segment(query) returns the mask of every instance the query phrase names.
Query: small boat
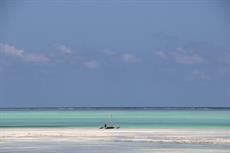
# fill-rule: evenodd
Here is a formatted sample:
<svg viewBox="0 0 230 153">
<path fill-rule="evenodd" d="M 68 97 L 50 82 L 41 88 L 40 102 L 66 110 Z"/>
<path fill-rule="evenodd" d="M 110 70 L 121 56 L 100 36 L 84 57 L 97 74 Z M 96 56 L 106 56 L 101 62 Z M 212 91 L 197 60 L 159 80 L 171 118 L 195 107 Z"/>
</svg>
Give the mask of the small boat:
<svg viewBox="0 0 230 153">
<path fill-rule="evenodd" d="M 112 120 L 112 113 L 110 116 L 110 123 L 105 123 L 104 126 L 101 126 L 100 129 L 118 129 L 121 127 L 114 125 L 114 124 Z"/>
</svg>

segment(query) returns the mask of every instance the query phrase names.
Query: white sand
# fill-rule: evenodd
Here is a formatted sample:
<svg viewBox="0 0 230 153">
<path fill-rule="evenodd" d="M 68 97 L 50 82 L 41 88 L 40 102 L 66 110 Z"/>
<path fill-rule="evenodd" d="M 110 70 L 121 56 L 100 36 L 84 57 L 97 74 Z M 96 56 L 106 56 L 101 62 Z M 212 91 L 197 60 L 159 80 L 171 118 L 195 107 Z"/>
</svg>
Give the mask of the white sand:
<svg viewBox="0 0 230 153">
<path fill-rule="evenodd" d="M 133 142 L 163 143 L 169 143 L 190 144 L 225 144 L 230 145 L 230 130 L 201 130 L 179 129 L 118 129 L 114 130 L 114 129 L 110 130 L 100 129 L 91 129 L 69 128 L 17 128 L 2 128 L 0 131 L 0 143 L 15 141 L 37 141 L 35 140 L 44 141 L 74 141 L 72 142 L 79 141 L 89 141 L 124 142 L 132 141 Z"/>
</svg>

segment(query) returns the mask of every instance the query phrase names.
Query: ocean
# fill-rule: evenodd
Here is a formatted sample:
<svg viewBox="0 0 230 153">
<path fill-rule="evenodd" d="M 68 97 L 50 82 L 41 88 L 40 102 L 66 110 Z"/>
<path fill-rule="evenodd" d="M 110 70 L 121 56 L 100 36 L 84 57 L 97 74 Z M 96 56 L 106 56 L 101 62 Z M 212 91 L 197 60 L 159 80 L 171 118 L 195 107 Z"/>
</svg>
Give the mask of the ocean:
<svg viewBox="0 0 230 153">
<path fill-rule="evenodd" d="M 66 127 L 89 128 L 98 128 L 106 123 L 110 124 L 112 119 L 112 123 L 123 128 L 191 128 L 205 128 L 230 129 L 230 108 L 206 108 L 202 107 L 192 108 L 171 108 L 167 107 L 165 108 L 161 107 L 157 108 L 153 107 L 142 107 L 124 108 L 86 107 L 82 108 L 74 107 L 60 107 L 56 108 L 0 108 L 0 128 L 27 128 L 52 127 L 61 128 Z"/>
</svg>

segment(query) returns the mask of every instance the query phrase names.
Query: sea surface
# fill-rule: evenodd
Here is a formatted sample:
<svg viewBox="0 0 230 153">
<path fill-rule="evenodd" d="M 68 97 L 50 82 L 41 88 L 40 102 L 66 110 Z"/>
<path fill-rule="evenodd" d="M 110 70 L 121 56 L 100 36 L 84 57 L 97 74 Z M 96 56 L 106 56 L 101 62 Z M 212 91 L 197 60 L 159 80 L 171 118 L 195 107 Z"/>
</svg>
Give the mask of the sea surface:
<svg viewBox="0 0 230 153">
<path fill-rule="evenodd" d="M 124 128 L 184 128 L 205 129 L 209 128 L 214 129 L 230 129 L 230 108 L 211 108 L 205 107 L 185 108 L 181 107 L 177 108 L 163 107 L 128 107 L 124 108 L 100 107 L 86 107 L 82 108 L 76 107 L 60 107 L 56 108 L 0 108 L 0 128 L 45 128 L 53 127 L 58 128 L 68 127 L 87 128 L 98 128 L 106 123 L 107 124 L 113 124 Z"/>
<path fill-rule="evenodd" d="M 230 108 L 211 108 L 203 107 L 187 108 L 181 107 L 177 108 L 165 107 L 131 107 L 122 108 L 88 107 L 81 108 L 77 107 L 59 107 L 57 108 L 0 108 L 0 132 L 5 131 L 14 130 L 14 128 L 25 130 L 29 128 L 38 129 L 42 128 L 67 130 L 71 128 L 97 129 L 105 124 L 111 124 L 119 126 L 122 129 L 174 129 L 179 131 L 186 129 L 198 132 L 200 130 L 204 130 L 208 129 L 211 138 L 217 139 L 217 143 L 223 136 L 214 135 L 218 131 L 230 131 Z M 122 134 L 113 141 L 104 141 L 94 140 L 90 138 L 84 138 L 88 141 L 75 141 L 76 138 L 67 139 L 63 142 L 62 139 L 37 139 L 23 138 L 11 139 L 5 142 L 0 136 L 0 153 L 42 153 L 40 152 L 49 153 L 126 153 L 193 153 L 230 153 L 230 148 L 228 143 L 221 144 L 209 143 L 190 143 L 191 140 L 189 135 L 180 136 L 183 140 L 178 143 L 178 139 L 170 143 L 158 141 L 157 143 L 147 141 L 143 141 L 143 137 L 150 139 L 153 137 L 153 141 L 158 140 L 156 133 L 151 136 L 143 136 L 137 142 L 138 136 L 134 137 L 135 141 L 122 141 L 127 139 Z M 230 137 L 224 134 L 225 139 Z M 202 136 L 197 135 L 202 140 Z M 187 141 L 183 141 L 185 137 Z M 166 141 L 168 137 L 165 137 Z"/>
</svg>

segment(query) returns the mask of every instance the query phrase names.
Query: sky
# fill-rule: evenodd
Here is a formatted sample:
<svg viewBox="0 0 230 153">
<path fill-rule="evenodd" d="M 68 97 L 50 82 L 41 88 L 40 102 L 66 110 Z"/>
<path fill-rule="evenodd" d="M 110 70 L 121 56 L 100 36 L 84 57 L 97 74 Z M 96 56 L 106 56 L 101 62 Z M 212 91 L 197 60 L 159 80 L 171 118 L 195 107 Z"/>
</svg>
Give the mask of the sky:
<svg viewBox="0 0 230 153">
<path fill-rule="evenodd" d="M 140 106 L 183 107 L 203 107 L 207 106 L 214 107 L 230 107 L 230 6 L 230 2 L 225 0 L 122 0 L 21 0 L 0 0 L 0 107 L 112 107 L 136 107 Z"/>
</svg>

